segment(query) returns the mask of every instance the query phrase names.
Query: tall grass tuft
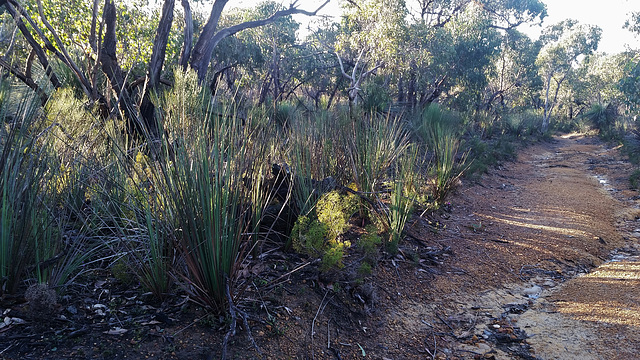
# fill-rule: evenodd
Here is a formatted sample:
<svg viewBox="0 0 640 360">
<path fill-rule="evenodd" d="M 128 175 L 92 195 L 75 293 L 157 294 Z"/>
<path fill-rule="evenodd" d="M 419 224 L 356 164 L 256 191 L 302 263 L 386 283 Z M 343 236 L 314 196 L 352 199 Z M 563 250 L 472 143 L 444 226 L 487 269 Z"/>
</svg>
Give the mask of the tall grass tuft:
<svg viewBox="0 0 640 360">
<path fill-rule="evenodd" d="M 618 117 L 618 113 L 615 105 L 611 103 L 607 104 L 601 104 L 597 103 L 592 105 L 591 109 L 583 117 L 587 119 L 599 130 L 601 138 L 610 140 L 614 138 L 618 135 L 616 131 L 616 121 Z"/>
<path fill-rule="evenodd" d="M 347 136 L 347 149 L 351 166 L 351 174 L 359 191 L 366 192 L 375 192 L 377 187 L 381 184 L 391 166 L 400 155 L 408 148 L 409 138 L 401 118 L 390 118 L 388 114 L 386 117 L 375 115 L 364 119 L 356 124 L 354 129 Z"/>
<path fill-rule="evenodd" d="M 37 106 L 36 99 L 29 96 L 23 96 L 15 105 L 15 110 L 9 110 L 10 101 L 2 101 L 2 117 L 3 135 L 0 141 L 2 146 L 0 158 L 0 269 L 1 293 L 13 293 L 24 276 L 28 266 L 34 264 L 36 240 L 42 231 L 42 227 L 47 225 L 42 219 L 41 207 L 39 200 L 41 185 L 46 176 L 46 162 L 42 161 L 46 154 L 46 149 L 39 146 L 36 136 L 40 129 L 36 127 L 37 115 Z M 4 93 L 2 99 L 10 99 L 13 94 Z M 3 92 L 12 92 L 7 88 L 2 88 Z"/>
<path fill-rule="evenodd" d="M 67 201 L 69 189 L 58 182 L 63 172 L 51 148 L 51 126 L 47 126 L 37 100 L 14 89 L 11 97 L 3 93 L 3 99 L 12 98 L 14 102 L 6 101 L 2 103 L 2 122 L 0 164 L 0 293 L 14 293 L 22 281 L 32 277 L 40 283 L 47 283 L 51 286 L 63 285 L 86 257 L 84 236 L 76 234 L 72 236 L 67 233 L 67 214 L 61 211 Z M 2 91 L 12 91 L 4 87 Z"/>
<path fill-rule="evenodd" d="M 289 144 L 285 156 L 286 161 L 291 164 L 294 180 L 292 198 L 298 214 L 302 216 L 307 216 L 314 206 L 320 195 L 314 184 L 314 180 L 320 181 L 330 176 L 334 177 L 342 175 L 340 170 L 346 158 L 340 138 L 337 134 L 341 133 L 343 129 L 338 118 L 321 113 L 314 116 L 299 116 L 290 123 L 287 140 Z"/>
<path fill-rule="evenodd" d="M 407 222 L 412 213 L 416 195 L 415 189 L 417 185 L 416 183 L 415 172 L 420 170 L 415 168 L 419 154 L 416 146 L 412 146 L 399 159 L 395 170 L 395 174 L 390 196 L 389 207 L 384 212 L 385 216 L 384 220 L 388 228 L 388 233 L 387 250 L 394 255 L 398 249 L 398 245 Z"/>
<path fill-rule="evenodd" d="M 257 140 L 261 127 L 243 126 L 242 121 L 235 116 L 232 106 L 214 111 L 209 101 L 210 95 L 197 85 L 197 79 L 194 72 L 184 74 L 177 72 L 175 87 L 162 101 L 165 136 L 152 178 L 152 185 L 165 199 L 161 217 L 173 220 L 175 244 L 186 265 L 187 271 L 183 276 L 186 288 L 198 302 L 216 311 L 222 311 L 226 302 L 225 291 L 228 279 L 233 283 L 228 285 L 233 288 L 236 273 L 246 253 L 255 229 L 252 199 L 260 198 L 250 192 L 258 182 L 253 179 L 263 174 L 264 147 L 258 145 Z"/>
<path fill-rule="evenodd" d="M 455 118 L 439 109 L 440 108 L 433 104 L 423 112 L 422 121 L 419 131 L 433 152 L 432 171 L 434 176 L 432 190 L 432 196 L 435 207 L 441 206 L 450 192 L 456 185 L 466 169 L 467 152 L 458 158 L 458 153 L 460 145 L 460 136 L 457 121 Z"/>
</svg>

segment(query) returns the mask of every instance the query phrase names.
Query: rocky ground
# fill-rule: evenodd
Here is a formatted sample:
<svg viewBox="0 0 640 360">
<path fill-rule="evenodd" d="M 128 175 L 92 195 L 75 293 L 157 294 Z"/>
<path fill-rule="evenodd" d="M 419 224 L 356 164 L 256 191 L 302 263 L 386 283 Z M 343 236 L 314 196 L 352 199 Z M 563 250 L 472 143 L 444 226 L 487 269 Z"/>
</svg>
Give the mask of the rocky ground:
<svg viewBox="0 0 640 360">
<path fill-rule="evenodd" d="M 318 274 L 317 262 L 275 249 L 244 269 L 242 275 L 251 280 L 239 295 L 238 309 L 246 313 L 251 331 L 240 320 L 235 336 L 230 337 L 227 358 L 246 359 L 635 359 L 640 352 L 640 221 L 640 195 L 629 189 L 628 177 L 632 169 L 618 150 L 591 138 L 576 135 L 558 137 L 523 150 L 516 162 L 506 163 L 475 182 L 465 181 L 442 213 L 412 218 L 397 257 L 382 257 L 370 276 L 354 284 Z M 222 356 L 222 343 L 232 319 L 210 316 L 179 293 L 157 304 L 135 286 L 117 281 L 108 270 L 95 272 L 60 297 L 56 308 L 37 316 L 25 312 L 27 304 L 23 298 L 3 298 L 0 307 L 4 314 L 4 325 L 0 324 L 0 356 L 9 359 L 216 359 Z"/>
</svg>

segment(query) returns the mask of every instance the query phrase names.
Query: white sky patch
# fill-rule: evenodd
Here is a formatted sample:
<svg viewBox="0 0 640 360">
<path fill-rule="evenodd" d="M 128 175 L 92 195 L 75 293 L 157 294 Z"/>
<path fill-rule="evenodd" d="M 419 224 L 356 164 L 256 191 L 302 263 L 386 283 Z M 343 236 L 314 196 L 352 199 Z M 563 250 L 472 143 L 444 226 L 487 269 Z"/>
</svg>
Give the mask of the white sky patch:
<svg viewBox="0 0 640 360">
<path fill-rule="evenodd" d="M 623 28 L 625 21 L 630 18 L 630 12 L 640 12 L 640 1 L 636 0 L 543 0 L 547 5 L 548 16 L 544 20 L 543 27 L 548 26 L 569 18 L 577 20 L 581 23 L 595 25 L 599 26 L 603 31 L 601 40 L 599 44 L 598 51 L 611 54 L 624 51 L 628 45 L 631 49 L 640 49 L 640 40 L 634 34 Z M 538 38 L 541 28 L 539 27 L 534 27 L 530 29 L 522 28 L 521 30 L 534 39 Z"/>
</svg>

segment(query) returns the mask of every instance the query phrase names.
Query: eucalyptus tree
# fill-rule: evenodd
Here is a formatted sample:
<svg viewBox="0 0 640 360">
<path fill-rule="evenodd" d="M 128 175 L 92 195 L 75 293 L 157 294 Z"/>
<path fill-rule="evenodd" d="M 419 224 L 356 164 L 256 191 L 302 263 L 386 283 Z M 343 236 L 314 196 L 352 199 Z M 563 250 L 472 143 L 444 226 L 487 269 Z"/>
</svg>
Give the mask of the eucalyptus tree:
<svg viewBox="0 0 640 360">
<path fill-rule="evenodd" d="M 573 118 L 579 116 L 591 108 L 595 105 L 609 106 L 615 108 L 619 108 L 620 114 L 624 112 L 626 97 L 619 85 L 621 81 L 625 78 L 625 67 L 629 59 L 628 54 L 624 53 L 608 55 L 600 53 L 596 53 L 584 59 L 575 70 L 575 76 L 572 77 L 568 90 L 567 103 L 568 117 Z"/>
<path fill-rule="evenodd" d="M 213 63 L 214 73 L 211 87 L 215 88 L 219 81 L 226 77 L 227 85 L 232 92 L 236 92 L 235 86 L 239 86 L 255 93 L 259 103 L 264 103 L 268 97 L 278 101 L 282 99 L 293 82 L 293 71 L 289 71 L 290 63 L 296 52 L 296 32 L 300 25 L 289 16 L 283 16 L 272 23 L 259 27 L 249 29 L 221 41 L 213 55 Z M 279 4 L 272 1 L 265 1 L 252 8 L 236 9 L 221 17 L 221 25 L 225 26 L 237 23 L 253 21 L 264 18 L 277 11 L 285 9 Z"/>
<path fill-rule="evenodd" d="M 498 31 L 491 26 L 492 20 L 482 8 L 475 4 L 471 4 L 453 20 L 444 26 L 450 32 L 454 41 L 452 45 L 454 50 L 455 57 L 449 72 L 451 86 L 448 93 L 451 98 L 451 103 L 461 109 L 468 108 L 471 104 L 475 109 L 479 108 L 483 91 L 487 84 L 487 77 L 493 67 L 493 59 L 499 50 L 501 40 Z"/>
<path fill-rule="evenodd" d="M 539 0 L 516 1 L 506 0 L 418 0 L 409 3 L 410 14 L 409 37 L 402 50 L 403 58 L 401 75 L 398 80 L 398 100 L 411 106 L 426 105 L 446 95 L 460 107 L 472 105 L 479 106 L 482 89 L 492 71 L 493 62 L 500 49 L 501 37 L 525 23 L 534 23 L 543 19 L 546 15 L 546 6 Z"/>
<path fill-rule="evenodd" d="M 631 49 L 623 54 L 627 59 L 624 69 L 625 76 L 621 80 L 619 83 L 620 90 L 625 94 L 628 104 L 637 106 L 640 105 L 640 49 Z M 626 20 L 624 27 L 633 33 L 637 36 L 640 36 L 640 12 L 633 12 L 628 20 Z"/>
<path fill-rule="evenodd" d="M 445 95 L 453 105 L 466 106 L 471 98 L 475 102 L 486 83 L 486 76 L 493 57 L 500 43 L 498 31 L 492 27 L 492 21 L 482 7 L 475 3 L 469 3 L 462 10 L 458 11 L 443 24 L 439 22 L 436 26 L 421 20 L 410 25 L 410 38 L 403 46 L 403 77 L 398 80 L 398 98 L 412 106 L 418 105 L 425 106 Z"/>
<path fill-rule="evenodd" d="M 52 58 L 68 69 L 90 101 L 98 103 L 108 117 L 119 112 L 140 132 L 148 131 L 153 135 L 158 135 L 154 106 L 151 100 L 151 93 L 160 91 L 163 72 L 167 71 L 165 64 L 170 46 L 174 27 L 175 0 L 164 0 L 156 16 L 157 20 L 144 19 L 145 30 L 150 28 L 154 30 L 125 38 L 119 30 L 139 20 L 135 18 L 122 18 L 123 8 L 130 9 L 125 5 L 116 5 L 115 0 L 104 0 L 102 7 L 99 0 L 77 0 L 71 3 L 58 3 L 61 8 L 60 14 L 91 9 L 90 16 L 80 16 L 87 23 L 81 26 L 86 37 L 64 43 L 65 36 L 72 39 L 75 24 L 70 24 L 72 17 L 53 22 L 49 17 L 60 18 L 56 13 L 46 14 L 41 0 L 30 0 L 31 7 L 24 6 L 17 0 L 0 0 L 0 5 L 12 17 L 30 52 L 34 54 L 27 63 L 37 60 L 46 74 L 51 86 L 58 89 L 62 84 L 52 65 Z M 203 22 L 202 28 L 195 28 L 189 0 L 182 0 L 184 20 L 182 26 L 183 33 L 179 63 L 184 67 L 191 66 L 196 72 L 200 83 L 204 83 L 215 48 L 222 40 L 245 30 L 270 24 L 283 17 L 294 14 L 315 15 L 329 0 L 321 4 L 314 10 L 303 10 L 295 2 L 264 17 L 219 27 L 221 16 L 229 0 L 214 0 L 207 20 Z M 130 77 L 134 64 L 127 63 L 125 54 L 135 53 L 136 42 L 154 33 L 149 52 L 142 53 L 136 64 L 144 64 L 144 74 L 136 79 Z M 46 90 L 29 73 L 2 59 L 0 65 L 38 93 L 44 104 L 47 95 Z M 89 51 L 87 65 L 83 66 L 73 54 L 83 49 Z M 109 84 L 106 88 L 98 79 L 104 74 Z"/>
<path fill-rule="evenodd" d="M 540 39 L 543 45 L 536 61 L 540 75 L 543 80 L 544 113 L 542 125 L 542 131 L 547 131 L 549 124 L 550 118 L 558 103 L 559 95 L 566 82 L 572 75 L 579 64 L 596 50 L 601 36 L 602 31 L 599 27 L 591 25 L 583 25 L 574 20 L 569 19 L 548 27 L 543 32 Z"/>
<path fill-rule="evenodd" d="M 300 67 L 301 83 L 299 87 L 303 96 L 312 101 L 314 109 L 328 109 L 337 103 L 340 98 L 340 94 L 348 92 L 348 79 L 344 77 L 335 53 L 335 49 L 338 39 L 342 32 L 341 24 L 323 18 L 320 26 L 305 38 L 301 45 L 296 61 Z"/>
<path fill-rule="evenodd" d="M 535 62 L 540 49 L 540 43 L 532 41 L 528 36 L 512 28 L 503 34 L 500 49 L 495 56 L 492 69 L 488 76 L 488 83 L 485 89 L 483 102 L 482 106 L 484 110 L 489 111 L 497 115 L 504 112 L 520 111 L 535 104 L 535 98 L 531 95 L 539 93 L 541 85 Z"/>
<path fill-rule="evenodd" d="M 493 26 L 503 29 L 514 29 L 525 23 L 532 23 L 538 21 L 542 21 L 547 14 L 546 10 L 546 6 L 541 0 L 414 0 L 410 7 L 414 9 L 413 16 L 430 27 L 441 27 L 448 23 L 465 10 L 472 3 L 483 8 L 491 18 Z"/>
<path fill-rule="evenodd" d="M 348 95 L 350 108 L 353 112 L 364 81 L 379 70 L 397 59 L 401 46 L 407 36 L 406 19 L 407 12 L 404 0 L 362 0 L 344 3 L 344 12 L 341 25 L 341 31 L 332 50 L 335 54 L 343 77 L 349 81 Z"/>
</svg>

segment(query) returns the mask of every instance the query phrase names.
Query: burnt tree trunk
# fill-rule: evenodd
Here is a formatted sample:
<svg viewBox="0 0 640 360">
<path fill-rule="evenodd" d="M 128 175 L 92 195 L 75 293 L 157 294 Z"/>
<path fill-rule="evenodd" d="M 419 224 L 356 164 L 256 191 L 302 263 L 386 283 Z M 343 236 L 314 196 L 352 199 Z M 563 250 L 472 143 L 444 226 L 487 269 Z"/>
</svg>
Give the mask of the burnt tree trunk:
<svg viewBox="0 0 640 360">
<path fill-rule="evenodd" d="M 148 136 L 155 140 L 159 137 L 160 133 L 159 125 L 155 113 L 155 106 L 151 100 L 151 92 L 156 92 L 159 90 L 160 78 L 165 58 L 169 35 L 171 29 L 175 4 L 175 0 L 165 0 L 162 10 L 162 14 L 154 41 L 152 53 L 147 76 L 147 83 L 143 90 L 140 106 L 140 113 L 142 121 Z"/>
</svg>

